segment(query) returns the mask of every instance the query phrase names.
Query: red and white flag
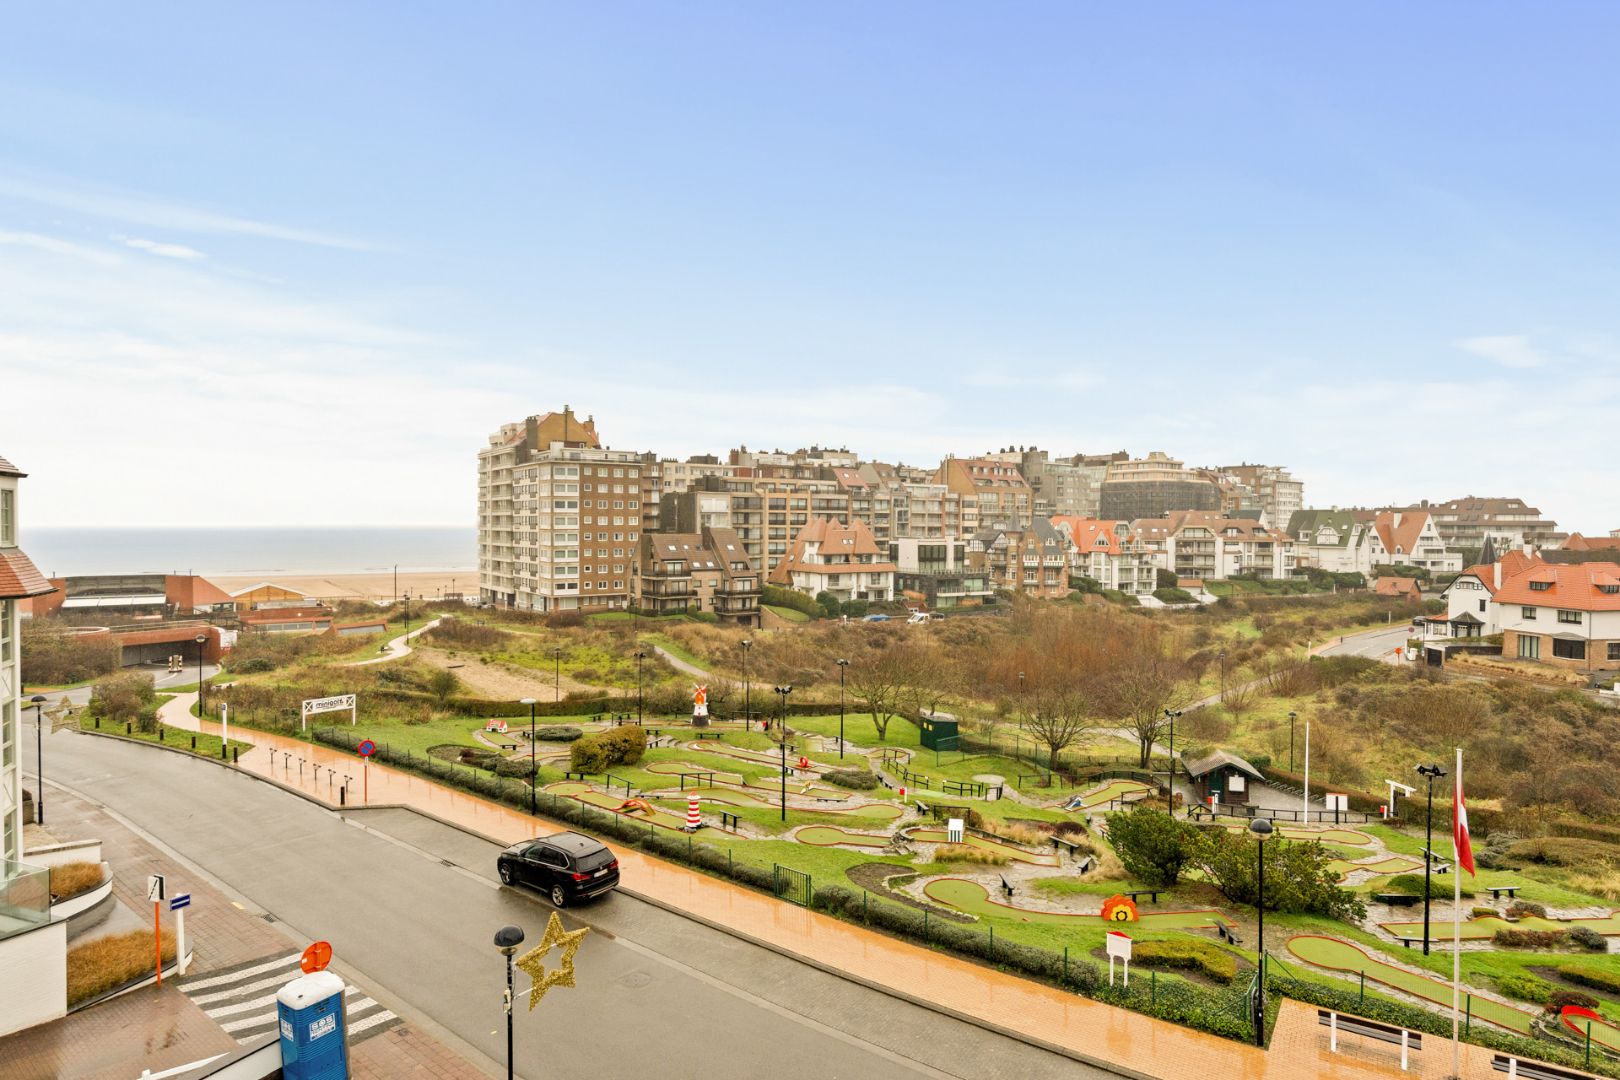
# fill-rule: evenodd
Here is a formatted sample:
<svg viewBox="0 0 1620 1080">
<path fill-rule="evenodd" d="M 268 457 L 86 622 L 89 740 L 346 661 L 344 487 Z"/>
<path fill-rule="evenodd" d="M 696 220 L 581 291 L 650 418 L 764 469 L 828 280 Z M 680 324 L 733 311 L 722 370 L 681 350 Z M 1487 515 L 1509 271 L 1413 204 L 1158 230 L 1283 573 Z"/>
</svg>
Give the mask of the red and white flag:
<svg viewBox="0 0 1620 1080">
<path fill-rule="evenodd" d="M 1457 864 L 1472 874 L 1477 874 L 1471 846 L 1471 841 L 1461 771 L 1461 755 L 1459 750 L 1458 757 L 1458 765 L 1455 774 L 1454 811 L 1454 845 Z"/>
</svg>

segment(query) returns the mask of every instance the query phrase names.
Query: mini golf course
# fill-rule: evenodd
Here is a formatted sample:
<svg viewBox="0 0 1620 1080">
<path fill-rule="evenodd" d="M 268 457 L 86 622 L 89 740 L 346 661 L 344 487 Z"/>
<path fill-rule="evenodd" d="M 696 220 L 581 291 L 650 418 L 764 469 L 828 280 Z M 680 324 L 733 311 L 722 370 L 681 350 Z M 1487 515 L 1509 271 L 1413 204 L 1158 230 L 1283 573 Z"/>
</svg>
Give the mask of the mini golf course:
<svg viewBox="0 0 1620 1080">
<path fill-rule="evenodd" d="M 1391 875 L 1419 870 L 1423 865 L 1422 860 L 1396 855 L 1370 862 L 1357 862 L 1341 859 L 1331 861 L 1328 866 L 1337 873 L 1342 883 L 1351 873 L 1361 871 L 1380 876 Z"/>
<path fill-rule="evenodd" d="M 1452 985 L 1448 982 L 1391 965 L 1368 954 L 1357 945 L 1334 938 L 1316 935 L 1298 935 L 1287 942 L 1288 951 L 1300 959 L 1317 967 L 1366 975 L 1367 979 L 1449 1009 L 1452 1003 Z M 1533 1014 L 1475 994 L 1471 1001 L 1471 1016 L 1528 1036 L 1531 1030 Z"/>
<path fill-rule="evenodd" d="M 1182 930 L 1207 928 L 1230 923 L 1222 913 L 1213 909 L 1201 909 L 1174 911 L 1144 911 L 1135 923 L 1107 923 L 1097 914 L 1061 913 L 1024 908 L 991 899 L 988 890 L 978 882 L 961 878 L 940 878 L 926 883 L 923 892 L 930 898 L 955 909 L 982 917 L 1014 918 L 1024 922 L 1073 927 L 1089 925 L 1097 929 L 1127 927 L 1160 930 Z"/>
<path fill-rule="evenodd" d="M 1620 935 L 1620 918 L 1613 911 L 1609 916 L 1560 920 L 1528 916 L 1512 922 L 1497 916 L 1486 916 L 1469 919 L 1461 924 L 1460 938 L 1465 941 L 1491 939 L 1498 930 L 1507 929 L 1563 932 L 1582 925 L 1607 936 Z M 1396 937 L 1415 938 L 1422 937 L 1422 921 L 1380 923 L 1381 927 Z M 1453 925 L 1450 920 L 1431 921 L 1430 940 L 1453 940 Z M 1446 892 L 1437 889 L 1434 894 L 1442 899 L 1446 899 Z"/>
<path fill-rule="evenodd" d="M 969 833 L 964 833 L 964 844 L 1002 855 L 1012 860 L 1042 866 L 1059 866 L 1062 862 L 1056 854 L 1035 853 L 1016 846 Z M 928 843 L 947 843 L 949 834 L 944 829 L 918 828 L 909 831 L 907 835 L 915 841 Z"/>
<path fill-rule="evenodd" d="M 1610 1049 L 1620 1049 L 1620 1028 L 1580 1007 L 1575 1007 L 1575 1011 L 1564 1011 L 1560 1019 L 1564 1026 L 1579 1037 L 1584 1038 L 1589 1033 L 1593 1043 L 1605 1046 Z"/>
<path fill-rule="evenodd" d="M 781 802 L 758 795 L 750 790 L 723 788 L 688 789 L 682 790 L 666 790 L 648 793 L 648 799 L 672 802 L 684 807 L 686 798 L 695 790 L 700 792 L 700 802 L 723 806 L 763 807 L 778 811 Z M 796 806 L 789 803 L 789 812 L 857 818 L 875 823 L 893 821 L 903 814 L 903 808 L 893 803 L 873 803 L 850 807 L 814 807 Z"/>
<path fill-rule="evenodd" d="M 1097 806 L 1106 804 L 1118 799 L 1123 799 L 1137 793 L 1145 794 L 1151 790 L 1150 786 L 1140 781 L 1117 779 L 1108 782 L 1100 787 L 1068 800 L 1064 805 L 1065 810 L 1089 810 Z"/>
<path fill-rule="evenodd" d="M 1307 841 L 1315 840 L 1330 843 L 1360 847 L 1374 845 L 1373 838 L 1363 833 L 1352 830 L 1331 827 L 1325 828 L 1314 828 L 1298 825 L 1280 823 L 1273 821 L 1276 835 L 1290 840 Z M 1243 832 L 1248 829 L 1247 823 L 1231 823 L 1223 826 L 1231 831 Z"/>
<path fill-rule="evenodd" d="M 655 809 L 650 815 L 641 810 L 631 813 L 619 810 L 626 800 L 622 797 L 595 791 L 585 784 L 577 781 L 563 781 L 547 785 L 543 790 L 637 820 L 649 821 L 656 825 L 666 828 L 680 830 L 684 829 L 685 821 L 684 816 L 679 816 Z"/>
<path fill-rule="evenodd" d="M 653 762 L 645 767 L 648 772 L 662 775 L 697 774 L 708 774 L 714 783 L 740 788 L 772 792 L 780 791 L 780 780 L 773 778 L 763 778 L 751 780 L 741 774 L 687 763 L 671 762 Z M 787 787 L 791 794 L 807 795 L 824 799 L 846 800 L 851 796 L 849 791 L 818 784 L 810 780 L 790 777 Z"/>
<path fill-rule="evenodd" d="M 886 848 L 891 841 L 888 835 L 853 832 L 836 827 L 820 825 L 811 825 L 800 828 L 791 838 L 796 841 L 817 846 L 829 846 L 844 845 L 867 848 Z"/>
</svg>

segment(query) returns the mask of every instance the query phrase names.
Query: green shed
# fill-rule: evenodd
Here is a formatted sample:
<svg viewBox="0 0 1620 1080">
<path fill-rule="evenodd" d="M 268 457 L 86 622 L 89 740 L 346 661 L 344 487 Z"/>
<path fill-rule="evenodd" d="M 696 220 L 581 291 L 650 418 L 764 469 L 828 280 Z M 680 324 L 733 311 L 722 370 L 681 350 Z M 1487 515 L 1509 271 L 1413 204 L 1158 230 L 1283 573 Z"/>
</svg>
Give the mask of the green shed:
<svg viewBox="0 0 1620 1080">
<path fill-rule="evenodd" d="M 958 720 L 948 714 L 920 714 L 919 719 L 921 745 L 926 748 L 934 750 L 957 750 L 959 745 Z"/>
</svg>

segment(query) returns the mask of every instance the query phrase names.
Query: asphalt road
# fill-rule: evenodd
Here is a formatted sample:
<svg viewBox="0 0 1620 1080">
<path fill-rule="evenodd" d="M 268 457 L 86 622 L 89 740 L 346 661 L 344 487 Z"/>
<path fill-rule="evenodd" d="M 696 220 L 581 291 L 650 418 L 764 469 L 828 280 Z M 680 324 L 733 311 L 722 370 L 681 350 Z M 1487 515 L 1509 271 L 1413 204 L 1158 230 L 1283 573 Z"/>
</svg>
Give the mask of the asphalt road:
<svg viewBox="0 0 1620 1080">
<path fill-rule="evenodd" d="M 1393 650 L 1398 646 L 1404 646 L 1413 635 L 1410 624 L 1404 622 L 1394 625 L 1385 630 L 1373 633 L 1364 633 L 1345 637 L 1342 642 L 1331 645 L 1322 651 L 1322 655 L 1353 655 L 1377 659 L 1389 663 L 1398 663 Z"/>
<path fill-rule="evenodd" d="M 363 980 L 379 1001 L 490 1070 L 504 1061 L 503 962 L 490 941 L 496 928 L 512 922 L 537 942 L 552 908 L 530 892 L 501 887 L 493 876 L 496 846 L 405 810 L 361 810 L 346 819 L 255 779 L 179 754 L 62 730 L 47 736 L 48 777 L 123 817 L 302 938 L 330 940 L 338 967 Z M 591 1076 L 665 1080 L 721 1076 L 792 1078 L 943 1077 L 1099 1078 L 1114 1075 L 881 994 L 618 893 L 564 914 L 567 927 L 593 927 L 577 957 L 578 987 L 553 990 L 531 1014 L 521 1002 L 516 1017 L 516 1075 L 529 1078 Z"/>
</svg>

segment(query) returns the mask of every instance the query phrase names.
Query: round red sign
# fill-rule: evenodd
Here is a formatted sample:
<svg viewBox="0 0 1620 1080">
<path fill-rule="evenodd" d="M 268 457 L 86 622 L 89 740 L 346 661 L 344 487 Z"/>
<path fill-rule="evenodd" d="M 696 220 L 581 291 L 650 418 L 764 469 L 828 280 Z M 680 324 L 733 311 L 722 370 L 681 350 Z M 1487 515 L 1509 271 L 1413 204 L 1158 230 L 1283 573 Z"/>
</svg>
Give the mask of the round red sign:
<svg viewBox="0 0 1620 1080">
<path fill-rule="evenodd" d="M 360 756 L 365 757 L 372 756 L 376 750 L 376 746 L 372 740 L 366 739 L 360 743 L 357 749 Z"/>
</svg>

